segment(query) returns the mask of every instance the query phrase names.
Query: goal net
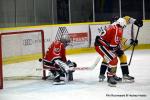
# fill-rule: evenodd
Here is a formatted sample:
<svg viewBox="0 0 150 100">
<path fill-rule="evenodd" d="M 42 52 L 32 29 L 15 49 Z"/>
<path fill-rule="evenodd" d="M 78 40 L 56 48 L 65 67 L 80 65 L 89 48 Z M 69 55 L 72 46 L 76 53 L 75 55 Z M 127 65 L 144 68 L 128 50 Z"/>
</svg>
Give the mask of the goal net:
<svg viewBox="0 0 150 100">
<path fill-rule="evenodd" d="M 3 80 L 18 79 L 32 79 L 36 78 L 40 79 L 43 77 L 45 77 L 45 72 L 43 71 L 36 71 L 36 68 L 38 68 L 42 67 L 40 62 L 38 60 L 39 58 L 43 58 L 45 54 L 44 45 L 44 32 L 41 30 L 33 30 L 31 31 L 23 31 L 11 32 L 1 33 L 0 36 L 0 89 L 4 88 L 3 87 Z"/>
</svg>

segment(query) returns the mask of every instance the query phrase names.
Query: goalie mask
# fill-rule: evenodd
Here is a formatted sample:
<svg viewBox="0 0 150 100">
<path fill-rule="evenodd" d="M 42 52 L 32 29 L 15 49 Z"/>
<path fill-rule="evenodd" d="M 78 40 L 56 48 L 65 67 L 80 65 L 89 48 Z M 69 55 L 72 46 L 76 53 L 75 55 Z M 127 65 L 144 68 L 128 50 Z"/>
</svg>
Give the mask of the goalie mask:
<svg viewBox="0 0 150 100">
<path fill-rule="evenodd" d="M 127 24 L 125 19 L 123 18 L 119 18 L 116 22 L 116 24 L 118 24 L 123 28 L 125 28 Z"/>
<path fill-rule="evenodd" d="M 60 41 L 66 46 L 64 47 L 68 46 L 71 40 L 70 41 L 70 37 L 67 33 L 66 35 L 62 35 L 62 38 L 61 36 Z"/>
</svg>

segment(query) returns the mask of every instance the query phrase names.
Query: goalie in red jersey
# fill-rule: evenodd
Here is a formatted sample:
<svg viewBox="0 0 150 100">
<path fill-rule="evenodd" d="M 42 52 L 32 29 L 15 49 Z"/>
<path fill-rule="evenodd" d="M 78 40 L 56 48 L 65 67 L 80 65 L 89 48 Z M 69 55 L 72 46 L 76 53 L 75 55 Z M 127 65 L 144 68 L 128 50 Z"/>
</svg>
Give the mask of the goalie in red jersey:
<svg viewBox="0 0 150 100">
<path fill-rule="evenodd" d="M 123 30 L 125 26 L 126 28 L 126 20 L 122 18 L 119 18 L 115 23 L 110 25 L 106 30 L 106 33 L 100 36 L 96 36 L 95 43 L 95 48 L 98 53 L 102 56 L 104 60 L 108 63 L 109 69 L 107 73 L 107 78 L 108 78 L 107 82 L 108 82 L 110 86 L 115 86 L 117 83 L 115 79 L 114 78 L 114 77 L 116 74 L 117 65 L 118 61 L 116 53 L 117 50 L 121 48 L 121 40 L 123 36 Z"/>
<path fill-rule="evenodd" d="M 73 72 L 75 71 L 73 70 L 70 71 L 71 68 L 76 67 L 76 63 L 72 62 L 69 59 L 67 62 L 66 55 L 66 51 L 65 51 L 67 46 L 68 46 L 70 42 L 70 38 L 68 34 L 64 34 L 66 35 L 61 35 L 63 36 L 59 39 L 61 40 L 55 40 L 49 47 L 47 53 L 46 51 L 46 56 L 43 58 L 48 62 L 43 63 L 46 65 L 55 67 L 56 69 L 55 71 L 55 69 L 51 69 L 50 67 L 50 70 L 54 76 L 54 84 L 60 84 L 65 83 L 66 80 L 72 81 L 73 80 L 73 76 L 69 76 L 67 75 L 72 75 L 72 71 Z M 57 70 L 58 69 L 59 69 L 61 70 Z"/>
</svg>

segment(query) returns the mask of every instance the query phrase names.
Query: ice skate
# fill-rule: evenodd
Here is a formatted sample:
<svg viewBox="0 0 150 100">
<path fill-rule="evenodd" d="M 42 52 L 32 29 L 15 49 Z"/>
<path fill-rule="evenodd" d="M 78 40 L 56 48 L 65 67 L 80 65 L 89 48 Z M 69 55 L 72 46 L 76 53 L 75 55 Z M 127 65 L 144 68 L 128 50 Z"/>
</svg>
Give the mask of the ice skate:
<svg viewBox="0 0 150 100">
<path fill-rule="evenodd" d="M 61 74 L 56 74 L 56 75 L 53 81 L 54 81 L 53 84 L 54 85 L 62 85 L 66 83 L 66 77 L 64 76 L 65 77 L 61 76 L 59 75 Z"/>
<path fill-rule="evenodd" d="M 99 75 L 99 82 L 103 82 L 106 77 L 103 75 Z"/>
<path fill-rule="evenodd" d="M 55 81 L 54 80 L 53 85 L 61 85 L 65 84 L 65 81 L 59 80 Z"/>
<path fill-rule="evenodd" d="M 123 82 L 127 83 L 131 83 L 134 82 L 134 77 L 127 75 L 123 75 Z"/>
<path fill-rule="evenodd" d="M 109 77 L 108 78 L 107 83 L 108 81 L 108 86 L 112 87 L 116 87 L 117 82 L 116 81 L 113 76 Z"/>
<path fill-rule="evenodd" d="M 119 77 L 115 75 L 113 76 L 116 82 L 122 82 L 122 78 Z"/>
<path fill-rule="evenodd" d="M 64 78 L 62 78 L 58 77 L 54 79 L 53 85 L 62 85 L 66 83 Z"/>
</svg>

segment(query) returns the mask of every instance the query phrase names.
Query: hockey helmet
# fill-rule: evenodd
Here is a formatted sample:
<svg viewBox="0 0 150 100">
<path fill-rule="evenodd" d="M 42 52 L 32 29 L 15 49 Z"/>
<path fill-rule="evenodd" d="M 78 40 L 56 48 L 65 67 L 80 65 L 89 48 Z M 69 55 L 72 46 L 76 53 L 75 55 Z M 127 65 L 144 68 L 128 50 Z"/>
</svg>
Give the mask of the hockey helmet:
<svg viewBox="0 0 150 100">
<path fill-rule="evenodd" d="M 67 34 L 63 35 L 62 36 L 60 39 L 61 42 L 64 43 L 65 47 L 66 46 L 70 43 L 71 39 L 70 41 L 70 36 Z"/>
<path fill-rule="evenodd" d="M 117 25 L 118 23 L 121 27 L 125 28 L 127 24 L 125 19 L 123 18 L 119 18 L 116 22 Z"/>
</svg>

